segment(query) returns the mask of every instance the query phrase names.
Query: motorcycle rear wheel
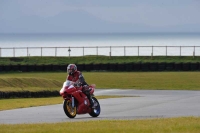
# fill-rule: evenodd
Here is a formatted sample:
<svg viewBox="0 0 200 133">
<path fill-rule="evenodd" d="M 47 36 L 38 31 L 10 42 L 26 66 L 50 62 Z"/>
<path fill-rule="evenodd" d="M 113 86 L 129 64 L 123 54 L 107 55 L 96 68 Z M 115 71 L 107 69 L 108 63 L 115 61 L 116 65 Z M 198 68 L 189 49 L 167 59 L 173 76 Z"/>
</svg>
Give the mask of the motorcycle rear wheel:
<svg viewBox="0 0 200 133">
<path fill-rule="evenodd" d="M 66 115 L 70 118 L 74 118 L 76 116 L 77 112 L 75 111 L 77 111 L 76 106 L 74 107 L 72 107 L 72 101 L 68 99 L 66 100 L 64 100 L 63 104 L 63 108 Z"/>
<path fill-rule="evenodd" d="M 95 100 L 93 101 L 97 103 L 97 105 L 94 109 L 93 107 L 91 113 L 89 113 L 90 116 L 95 117 L 99 116 L 101 111 L 100 105 L 98 101 L 95 97 L 92 97 L 93 100 Z"/>
</svg>

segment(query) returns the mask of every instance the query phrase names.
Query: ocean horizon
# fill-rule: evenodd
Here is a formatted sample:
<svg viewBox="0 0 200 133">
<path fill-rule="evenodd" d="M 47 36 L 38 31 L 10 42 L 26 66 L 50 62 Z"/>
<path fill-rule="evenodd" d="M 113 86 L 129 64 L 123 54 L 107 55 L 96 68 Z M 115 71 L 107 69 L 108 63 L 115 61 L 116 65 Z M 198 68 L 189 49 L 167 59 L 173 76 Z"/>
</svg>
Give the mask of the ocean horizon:
<svg viewBox="0 0 200 133">
<path fill-rule="evenodd" d="M 89 33 L 85 34 L 81 33 L 67 33 L 63 34 L 59 33 L 60 34 L 0 34 L 0 39 L 1 57 L 5 57 L 34 56 L 70 56 L 81 56 L 88 55 L 125 56 L 150 56 L 153 54 L 154 56 L 165 55 L 175 55 L 192 56 L 194 53 L 196 56 L 200 56 L 200 33 L 104 33 Z M 70 54 L 68 51 L 70 48 Z M 42 46 L 42 50 L 40 49 Z"/>
</svg>

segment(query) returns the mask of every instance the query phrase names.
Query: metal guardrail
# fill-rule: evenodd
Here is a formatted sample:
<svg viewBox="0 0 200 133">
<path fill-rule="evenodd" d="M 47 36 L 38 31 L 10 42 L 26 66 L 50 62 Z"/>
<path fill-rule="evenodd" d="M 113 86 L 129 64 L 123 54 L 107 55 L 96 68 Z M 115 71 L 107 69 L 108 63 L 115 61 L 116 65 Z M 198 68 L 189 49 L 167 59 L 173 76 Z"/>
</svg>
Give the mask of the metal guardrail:
<svg viewBox="0 0 200 133">
<path fill-rule="evenodd" d="M 97 46 L 91 47 L 87 46 L 89 47 L 5 47 L 1 47 L 0 50 L 0 57 L 17 57 L 42 56 L 40 57 L 47 56 L 53 56 L 57 57 L 62 56 L 79 56 L 92 55 L 119 56 L 200 56 L 200 46 Z"/>
</svg>

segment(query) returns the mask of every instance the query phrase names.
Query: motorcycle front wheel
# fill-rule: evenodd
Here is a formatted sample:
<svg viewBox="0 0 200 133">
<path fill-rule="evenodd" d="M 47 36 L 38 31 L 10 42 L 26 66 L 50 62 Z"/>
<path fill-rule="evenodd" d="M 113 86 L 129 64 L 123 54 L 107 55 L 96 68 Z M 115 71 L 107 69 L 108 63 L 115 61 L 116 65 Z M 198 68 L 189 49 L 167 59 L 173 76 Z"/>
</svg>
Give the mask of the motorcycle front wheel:
<svg viewBox="0 0 200 133">
<path fill-rule="evenodd" d="M 68 99 L 64 100 L 63 104 L 63 108 L 66 115 L 70 118 L 74 118 L 76 116 L 77 112 L 75 111 L 77 111 L 76 106 L 74 107 L 72 107 L 72 101 Z"/>
<path fill-rule="evenodd" d="M 94 109 L 93 107 L 91 113 L 89 113 L 90 116 L 95 117 L 99 116 L 99 115 L 101 111 L 100 105 L 98 101 L 95 97 L 92 97 L 92 100 L 97 103 L 97 105 Z"/>
</svg>

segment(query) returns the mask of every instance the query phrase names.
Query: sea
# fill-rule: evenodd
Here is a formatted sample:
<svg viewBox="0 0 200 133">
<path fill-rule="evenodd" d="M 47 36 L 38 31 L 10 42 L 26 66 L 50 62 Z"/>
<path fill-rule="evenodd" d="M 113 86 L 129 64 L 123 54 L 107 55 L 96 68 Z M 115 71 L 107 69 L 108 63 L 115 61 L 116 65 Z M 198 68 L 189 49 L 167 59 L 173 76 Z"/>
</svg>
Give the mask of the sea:
<svg viewBox="0 0 200 133">
<path fill-rule="evenodd" d="M 96 55 L 97 56 L 101 55 L 106 56 L 200 56 L 200 33 L 104 33 L 93 33 L 95 34 L 90 33 L 86 34 L 82 33 L 78 34 L 61 33 L 57 34 L 0 34 L 0 57 L 12 57 L 35 56 L 63 56 L 63 57 Z"/>
</svg>

